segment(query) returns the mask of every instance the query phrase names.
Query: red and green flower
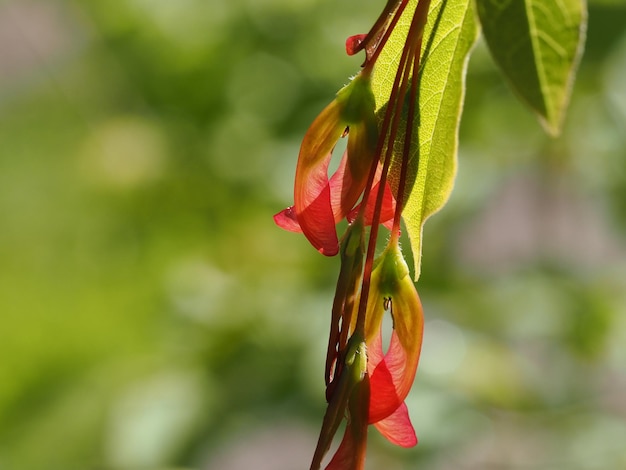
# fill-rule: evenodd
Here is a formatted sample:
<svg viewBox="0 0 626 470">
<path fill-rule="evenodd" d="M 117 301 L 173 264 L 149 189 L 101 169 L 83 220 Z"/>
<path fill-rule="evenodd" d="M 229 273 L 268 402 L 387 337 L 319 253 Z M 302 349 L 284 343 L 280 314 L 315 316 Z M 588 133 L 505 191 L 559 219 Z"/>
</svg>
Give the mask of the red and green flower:
<svg viewBox="0 0 626 470">
<path fill-rule="evenodd" d="M 419 0 L 388 101 L 378 109 L 371 87 L 371 78 L 378 55 L 407 5 L 407 0 L 390 0 L 370 33 L 349 38 L 345 46 L 350 55 L 364 49 L 367 58 L 361 71 L 315 119 L 303 139 L 297 163 L 294 191 L 294 204 L 275 216 L 276 223 L 287 230 L 302 232 L 316 249 L 326 256 L 340 255 L 341 266 L 333 304 L 325 373 L 327 409 L 310 469 L 319 469 L 343 420 L 347 420 L 342 441 L 327 466 L 326 470 L 360 470 L 364 466 L 368 426 L 373 425 L 393 444 L 409 448 L 418 442 L 405 401 L 415 378 L 421 350 L 424 320 L 421 303 L 399 245 L 401 215 L 407 187 L 407 171 L 417 95 L 417 73 L 423 28 L 429 0 Z M 349 139 L 337 169 L 330 177 L 328 171 L 334 148 L 341 137 Z M 380 255 L 376 255 L 380 225 L 390 230 L 389 241 Z M 393 327 L 389 344 L 383 347 L 382 319 L 389 314 Z M 347 232 L 339 239 L 336 227 L 341 220 L 348 220 Z M 392 162 L 395 174 L 393 187 L 388 182 Z"/>
</svg>

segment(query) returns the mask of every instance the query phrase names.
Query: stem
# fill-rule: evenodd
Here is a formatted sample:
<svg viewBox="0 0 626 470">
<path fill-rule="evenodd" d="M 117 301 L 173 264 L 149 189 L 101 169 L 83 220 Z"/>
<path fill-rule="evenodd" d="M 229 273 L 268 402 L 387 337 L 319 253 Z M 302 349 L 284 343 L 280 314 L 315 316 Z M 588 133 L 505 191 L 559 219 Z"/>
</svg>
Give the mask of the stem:
<svg viewBox="0 0 626 470">
<path fill-rule="evenodd" d="M 412 78 L 409 100 L 409 104 L 403 152 L 403 156 L 401 164 L 393 226 L 391 236 L 391 242 L 397 242 L 400 234 L 400 226 L 402 210 L 403 210 L 410 152 L 414 127 L 415 111 L 417 103 L 417 94 L 419 79 L 419 70 L 423 33 L 431 0 L 421 0 L 417 6 L 413 22 L 410 29 L 408 39 L 410 38 L 413 31 L 416 34 L 415 43 L 412 54 L 413 60 L 413 65 L 411 74 Z M 419 147 L 418 152 L 416 165 L 419 165 Z M 415 24 L 415 30 L 412 28 Z"/>
<path fill-rule="evenodd" d="M 376 147 L 375 158 L 372 162 L 358 214 L 351 228 L 359 231 L 358 251 L 353 253 L 350 228 L 342 244 L 342 263 L 334 303 L 326 366 L 327 399 L 329 403 L 311 465 L 310 470 L 319 469 L 346 410 L 353 421 L 347 425 L 359 426 L 358 420 L 366 418 L 369 408 L 369 386 L 367 370 L 357 370 L 359 378 L 345 374 L 344 357 L 349 354 L 355 341 L 362 345 L 365 340 L 365 325 L 368 300 L 382 209 L 389 170 L 394 159 L 394 149 L 409 83 L 412 76 L 402 154 L 391 238 L 390 242 L 397 242 L 400 231 L 400 222 L 404 200 L 417 100 L 421 46 L 430 0 L 418 0 L 404 45 L 383 119 Z M 388 0 L 385 9 L 364 41 L 366 48 L 373 40 L 371 56 L 368 47 L 363 73 L 367 75 L 371 74 L 375 63 L 406 7 L 408 0 Z M 380 162 L 382 166 L 372 217 L 364 265 L 363 258 L 364 215 L 375 180 Z M 360 422 L 359 434 L 351 437 L 355 440 L 357 458 L 352 463 L 361 469 L 363 464 L 367 431 L 367 420 Z M 351 327 L 354 301 L 358 295 L 359 301 L 356 325 L 351 337 L 347 340 Z M 367 386 L 367 396 L 362 395 L 361 379 Z M 354 364 L 347 363 L 347 372 L 354 372 Z M 356 287 L 362 271 L 360 296 Z M 382 30 L 385 34 L 379 39 Z"/>
<path fill-rule="evenodd" d="M 363 70 L 367 73 L 371 73 L 380 53 L 386 44 L 397 23 L 402 15 L 409 0 L 395 0 L 399 3 L 390 21 L 387 17 L 393 9 L 389 7 L 392 0 L 390 0 L 386 6 L 383 12 L 379 17 L 377 21 L 363 41 L 366 51 L 366 59 Z M 381 28 L 384 28 L 384 33 L 380 39 L 371 46 L 367 44 L 382 33 Z M 373 48 L 370 56 L 370 47 Z"/>
<path fill-rule="evenodd" d="M 383 166 L 379 183 L 378 193 L 376 198 L 367 250 L 355 331 L 364 335 L 366 313 L 378 232 L 387 176 L 393 155 L 393 148 L 402 114 L 402 109 L 406 93 L 411 70 L 415 69 L 413 63 L 416 55 L 415 51 L 422 41 L 411 41 L 416 36 L 421 39 L 420 29 L 421 22 L 418 13 L 420 4 L 418 4 L 407 37 L 407 41 L 403 49 L 389 100 L 383 121 L 381 132 L 378 142 L 376 155 L 380 155 L 384 148 L 385 152 L 383 160 Z M 361 208 L 362 212 L 368 200 L 373 182 L 372 170 L 363 198 L 364 203 Z M 398 205 L 396 205 L 396 213 L 398 210 Z M 411 56 L 413 60 L 409 60 Z"/>
<path fill-rule="evenodd" d="M 382 31 L 386 30 L 391 15 L 400 7 L 404 8 L 408 0 L 388 0 L 388 1 L 383 10 L 370 30 L 364 39 L 359 49 L 369 49 L 370 47 L 374 47 L 378 44 L 375 40 L 377 36 L 380 36 Z"/>
</svg>

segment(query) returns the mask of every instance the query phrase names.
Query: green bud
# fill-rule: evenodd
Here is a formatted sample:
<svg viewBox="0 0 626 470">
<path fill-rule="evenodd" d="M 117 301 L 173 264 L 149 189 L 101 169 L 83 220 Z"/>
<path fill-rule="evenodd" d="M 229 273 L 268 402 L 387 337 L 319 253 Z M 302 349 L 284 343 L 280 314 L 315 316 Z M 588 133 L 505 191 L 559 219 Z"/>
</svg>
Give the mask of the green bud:
<svg viewBox="0 0 626 470">
<path fill-rule="evenodd" d="M 398 288 L 398 284 L 409 274 L 409 269 L 397 243 L 391 243 L 385 250 L 379 259 L 380 269 L 380 291 L 382 295 L 390 295 L 396 292 Z"/>
<path fill-rule="evenodd" d="M 353 258 L 358 255 L 358 256 L 362 257 L 364 252 L 364 233 L 362 220 L 358 217 L 348 228 L 341 245 L 342 247 L 342 255 L 346 258 Z"/>
<path fill-rule="evenodd" d="M 367 351 L 365 341 L 359 334 L 355 334 L 350 339 L 346 353 L 345 362 L 347 368 L 351 373 L 351 379 L 355 384 L 361 381 L 367 372 Z"/>
</svg>

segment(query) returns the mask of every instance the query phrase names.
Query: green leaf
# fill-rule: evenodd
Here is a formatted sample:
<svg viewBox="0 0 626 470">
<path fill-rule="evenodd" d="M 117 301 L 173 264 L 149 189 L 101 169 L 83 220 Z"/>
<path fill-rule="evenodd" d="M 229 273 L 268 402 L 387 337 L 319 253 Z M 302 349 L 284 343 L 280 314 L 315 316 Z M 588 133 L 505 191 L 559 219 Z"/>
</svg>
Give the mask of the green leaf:
<svg viewBox="0 0 626 470">
<path fill-rule="evenodd" d="M 586 0 L 477 0 L 477 9 L 486 42 L 495 61 L 501 69 L 516 93 L 538 114 L 540 122 L 551 135 L 558 135 L 568 103 L 575 74 L 583 48 L 586 28 Z"/>
<path fill-rule="evenodd" d="M 464 93 L 464 78 L 470 50 L 477 37 L 477 29 L 473 0 L 439 0 L 431 3 L 423 40 L 418 92 L 418 115 L 415 120 L 410 152 L 408 190 L 403 215 L 414 256 L 415 280 L 419 278 L 420 271 L 422 228 L 425 220 L 443 206 L 451 193 L 456 172 L 456 160 L 458 141 L 458 130 Z M 379 111 L 387 103 L 412 16 L 418 0 L 411 0 L 394 32 L 382 51 L 375 68 L 372 85 Z M 399 165 L 394 165 L 390 172 L 391 185 L 397 187 Z M 397 148 L 396 153 L 401 155 L 401 149 Z"/>
</svg>

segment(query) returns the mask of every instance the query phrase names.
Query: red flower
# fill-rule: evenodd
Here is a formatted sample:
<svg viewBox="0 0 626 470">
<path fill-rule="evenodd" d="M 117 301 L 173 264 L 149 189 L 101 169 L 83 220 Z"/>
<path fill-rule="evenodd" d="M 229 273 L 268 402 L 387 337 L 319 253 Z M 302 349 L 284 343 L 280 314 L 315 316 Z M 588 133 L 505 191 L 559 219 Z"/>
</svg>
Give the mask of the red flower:
<svg viewBox="0 0 626 470">
<path fill-rule="evenodd" d="M 326 368 L 332 368 L 332 358 L 338 358 L 330 386 L 329 403 L 311 469 L 319 469 L 324 455 L 328 450 L 341 421 L 346 416 L 348 420 L 342 441 L 325 470 L 362 470 L 364 463 L 368 425 L 374 425 L 391 443 L 405 447 L 412 447 L 418 442 L 404 401 L 413 383 L 420 355 L 423 331 L 423 315 L 420 301 L 399 248 L 397 237 L 393 237 L 372 271 L 364 327 L 360 331 L 355 314 L 359 301 L 351 302 L 352 290 L 360 279 L 360 260 L 361 253 L 359 235 L 363 229 L 357 225 L 355 229 L 356 235 L 350 230 L 342 249 L 342 268 L 345 263 L 348 282 L 339 282 L 343 308 L 342 323 L 352 334 L 345 348 L 341 347 L 340 333 L 336 324 L 331 330 L 330 352 L 331 362 Z M 384 313 L 388 310 L 392 316 L 393 330 L 387 352 L 383 353 L 382 338 L 382 322 Z M 338 340 L 339 354 L 332 353 Z"/>
<path fill-rule="evenodd" d="M 325 373 L 327 409 L 310 470 L 318 470 L 342 421 L 347 420 L 343 439 L 325 470 L 363 470 L 368 428 L 372 424 L 392 443 L 408 448 L 418 442 L 404 402 L 414 381 L 420 355 L 423 331 L 422 306 L 399 247 L 400 226 L 404 198 L 411 189 L 408 174 L 413 132 L 415 125 L 419 62 L 422 36 L 430 1 L 413 2 L 415 9 L 388 100 L 376 117 L 376 104 L 371 88 L 370 77 L 382 49 L 388 40 L 409 2 L 405 0 L 389 0 L 369 34 L 353 36 L 345 44 L 349 55 L 364 49 L 366 57 L 361 73 L 348 85 L 338 92 L 335 100 L 324 109 L 308 129 L 301 145 L 296 171 L 293 205 L 273 217 L 276 223 L 287 230 L 303 232 L 312 245 L 325 255 L 335 255 L 341 250 L 341 267 L 333 304 Z M 328 169 L 337 139 L 348 136 L 347 148 L 334 174 L 329 178 Z M 387 310 L 391 316 L 394 328 L 386 351 L 382 344 L 382 321 Z M 376 259 L 380 223 L 392 230 L 389 242 L 381 255 Z M 344 218 L 350 223 L 340 246 L 335 225 Z M 389 179 L 395 183 L 393 194 L 388 184 Z"/>
<path fill-rule="evenodd" d="M 365 328 L 365 337 L 368 350 L 368 373 L 370 377 L 371 393 L 368 420 L 392 443 L 405 447 L 416 445 L 417 441 L 404 401 L 413 383 L 420 356 L 423 333 L 423 313 L 421 303 L 396 239 L 395 237 L 382 254 L 372 272 Z M 383 353 L 382 340 L 382 321 L 385 310 L 390 310 L 393 323 L 393 329 L 387 353 Z"/>
<path fill-rule="evenodd" d="M 277 225 L 289 231 L 303 232 L 313 246 L 325 255 L 332 256 L 338 254 L 339 246 L 335 225 L 350 214 L 365 188 L 372 165 L 377 163 L 376 150 L 378 135 L 375 113 L 375 103 L 368 76 L 359 74 L 351 83 L 338 92 L 336 97 L 317 117 L 308 130 L 302 142 L 297 165 L 294 192 L 294 205 L 275 215 L 274 219 Z M 347 149 L 340 162 L 338 169 L 329 180 L 328 168 L 336 142 L 347 133 L 348 137 Z M 387 195 L 381 222 L 393 219 L 393 198 L 390 190 Z M 365 210 L 365 223 L 371 222 L 371 210 Z M 370 198 L 368 204 L 374 201 Z"/>
</svg>

